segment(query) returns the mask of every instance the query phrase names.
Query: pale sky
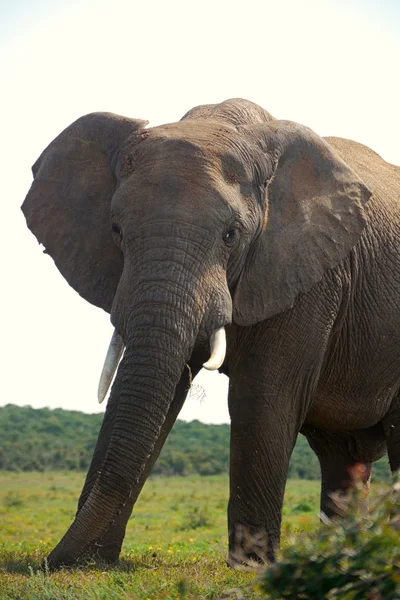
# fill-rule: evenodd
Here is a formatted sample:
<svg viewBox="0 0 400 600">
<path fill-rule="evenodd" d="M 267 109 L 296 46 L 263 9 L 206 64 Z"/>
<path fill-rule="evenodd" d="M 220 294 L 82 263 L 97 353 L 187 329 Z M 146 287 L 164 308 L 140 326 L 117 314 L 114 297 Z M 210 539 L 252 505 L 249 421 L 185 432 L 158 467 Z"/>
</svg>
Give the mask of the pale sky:
<svg viewBox="0 0 400 600">
<path fill-rule="evenodd" d="M 20 207 L 32 181 L 30 166 L 54 137 L 80 115 L 95 111 L 107 111 L 150 120 L 151 126 L 179 119 L 190 107 L 240 96 L 258 103 L 279 118 L 293 120 L 312 127 L 318 134 L 348 137 L 368 145 L 389 161 L 400 165 L 399 77 L 400 49 L 400 3 L 396 0 L 273 0 L 237 2 L 222 0 L 203 0 L 197 3 L 174 0 L 84 0 L 64 2 L 64 6 L 49 0 L 4 0 L 0 8 L 0 58 L 2 134 L 1 151 L 3 231 L 0 237 L 3 279 L 1 290 L 3 384 L 0 405 L 11 404 L 57 407 L 92 412 L 104 410 L 97 402 L 97 383 L 112 330 L 107 314 L 82 300 L 67 284 L 26 227 Z M 205 390 L 188 399 L 180 417 L 216 423 L 228 422 L 226 377 L 202 372 L 195 382 Z"/>
</svg>

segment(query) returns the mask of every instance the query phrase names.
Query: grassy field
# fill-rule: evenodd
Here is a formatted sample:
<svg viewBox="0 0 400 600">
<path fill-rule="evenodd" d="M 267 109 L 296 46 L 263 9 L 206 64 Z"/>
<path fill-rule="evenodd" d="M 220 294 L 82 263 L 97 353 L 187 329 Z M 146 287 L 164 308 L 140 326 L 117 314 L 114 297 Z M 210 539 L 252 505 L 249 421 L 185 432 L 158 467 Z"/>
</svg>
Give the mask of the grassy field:
<svg viewBox="0 0 400 600">
<path fill-rule="evenodd" d="M 39 571 L 39 564 L 62 535 L 73 519 L 77 501 L 83 482 L 84 474 L 58 473 L 0 473 L 0 600 L 129 600 L 193 598 L 218 598 L 227 590 L 248 584 L 254 580 L 254 574 L 237 572 L 227 568 L 225 562 L 227 550 L 226 515 L 228 480 L 226 476 L 149 479 L 140 497 L 128 526 L 120 563 L 112 567 L 96 563 L 88 564 L 82 568 L 45 575 Z M 293 480 L 288 482 L 284 508 L 283 544 L 288 544 L 296 533 L 317 527 L 319 482 Z M 243 598 L 259 598 L 256 588 L 248 587 L 243 590 Z"/>
</svg>

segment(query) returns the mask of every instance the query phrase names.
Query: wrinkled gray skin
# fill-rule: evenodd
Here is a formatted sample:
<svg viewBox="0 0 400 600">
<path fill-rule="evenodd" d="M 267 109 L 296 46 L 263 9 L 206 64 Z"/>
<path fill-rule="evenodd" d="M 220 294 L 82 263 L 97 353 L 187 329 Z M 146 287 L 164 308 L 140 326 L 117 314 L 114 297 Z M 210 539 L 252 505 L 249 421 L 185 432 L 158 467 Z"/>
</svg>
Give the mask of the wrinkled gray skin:
<svg viewBox="0 0 400 600">
<path fill-rule="evenodd" d="M 306 127 L 277 119 L 251 102 L 237 99 L 192 109 L 180 122 L 145 130 L 146 123 L 102 112 L 82 117 L 58 136 L 34 164 L 34 181 L 23 206 L 27 222 L 71 286 L 87 300 L 111 313 L 111 320 L 126 344 L 75 520 L 48 559 L 51 568 L 73 564 L 83 553 L 94 550 L 106 559 L 117 560 L 132 507 L 184 401 L 191 375 L 195 376 L 209 355 L 208 339 L 218 327 L 227 326 L 227 357 L 220 371 L 229 375 L 229 407 L 231 419 L 230 499 L 228 509 L 230 564 L 273 558 L 279 539 L 282 501 L 290 457 L 299 431 L 305 434 L 320 460 L 322 475 L 321 507 L 330 516 L 329 492 L 349 487 L 349 468 L 359 462 L 366 464 L 363 476 L 367 487 L 371 464 L 387 451 L 392 471 L 400 467 L 400 248 L 400 170 L 357 142 L 335 138 L 322 139 Z"/>
</svg>

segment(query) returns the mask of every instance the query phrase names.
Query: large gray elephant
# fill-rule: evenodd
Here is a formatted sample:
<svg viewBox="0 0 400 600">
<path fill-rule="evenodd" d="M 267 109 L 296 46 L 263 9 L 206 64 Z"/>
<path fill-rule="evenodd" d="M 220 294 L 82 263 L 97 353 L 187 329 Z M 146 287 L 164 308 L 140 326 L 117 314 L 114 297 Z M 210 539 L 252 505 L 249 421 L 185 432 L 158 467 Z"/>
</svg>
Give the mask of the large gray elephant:
<svg viewBox="0 0 400 600">
<path fill-rule="evenodd" d="M 106 113 L 93 113 L 76 120 L 47 147 L 33 167 L 34 181 L 23 206 L 27 223 L 68 282 L 83 298 L 109 312 L 116 331 L 99 388 L 103 398 L 124 344 L 126 350 L 117 371 L 98 441 L 73 524 L 47 559 L 51 568 L 72 564 L 85 552 L 94 551 L 110 561 L 118 558 L 128 519 L 139 493 L 184 402 L 190 379 L 204 366 L 228 374 L 231 426 L 230 493 L 228 512 L 230 562 L 273 559 L 279 540 L 282 502 L 290 457 L 299 431 L 305 434 L 320 460 L 322 476 L 321 508 L 330 515 L 329 493 L 349 486 L 349 468 L 360 462 L 365 464 L 363 479 L 368 483 L 372 463 L 387 451 L 392 471 L 400 468 L 400 168 L 391 165 L 362 144 L 334 137 L 323 139 L 306 127 L 276 118 L 247 100 L 236 99 L 191 109 L 180 122 L 147 129 L 146 122 Z"/>
</svg>

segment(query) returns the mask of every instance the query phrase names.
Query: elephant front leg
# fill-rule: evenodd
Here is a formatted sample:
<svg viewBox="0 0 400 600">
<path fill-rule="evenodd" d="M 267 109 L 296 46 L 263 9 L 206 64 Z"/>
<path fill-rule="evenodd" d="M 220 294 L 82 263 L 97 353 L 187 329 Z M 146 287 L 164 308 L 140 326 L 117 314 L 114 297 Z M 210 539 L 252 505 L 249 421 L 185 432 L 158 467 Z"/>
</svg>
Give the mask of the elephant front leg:
<svg viewBox="0 0 400 600">
<path fill-rule="evenodd" d="M 282 507 L 290 457 L 297 437 L 297 421 L 286 412 L 284 398 L 259 396 L 247 397 L 231 392 L 229 400 L 231 419 L 230 492 L 228 509 L 229 545 L 229 556 L 228 563 L 232 566 L 252 562 L 263 563 L 275 560 L 275 554 L 279 546 Z"/>
</svg>

